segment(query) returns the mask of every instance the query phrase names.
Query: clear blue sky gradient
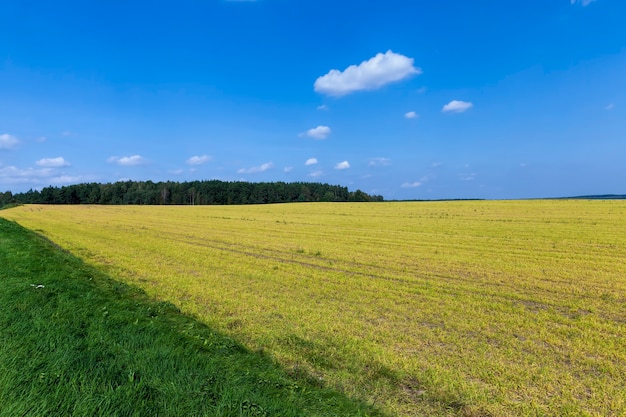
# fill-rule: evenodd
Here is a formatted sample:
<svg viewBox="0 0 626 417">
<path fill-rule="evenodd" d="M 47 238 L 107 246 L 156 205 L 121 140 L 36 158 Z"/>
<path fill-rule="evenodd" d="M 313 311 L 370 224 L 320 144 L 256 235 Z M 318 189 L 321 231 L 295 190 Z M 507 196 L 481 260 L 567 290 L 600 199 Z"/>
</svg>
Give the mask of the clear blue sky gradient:
<svg viewBox="0 0 626 417">
<path fill-rule="evenodd" d="M 403 0 L 368 1 L 314 0 L 44 1 L 2 0 L 0 12 L 0 191 L 19 191 L 84 182 L 112 182 L 122 179 L 179 181 L 213 179 L 257 181 L 312 181 L 339 184 L 392 199 L 482 198 L 531 198 L 626 192 L 626 0 L 429 1 Z M 360 67 L 364 78 L 346 93 L 315 88 L 316 80 L 337 69 L 344 87 L 351 81 L 346 70 L 387 52 L 405 71 L 390 79 L 391 67 L 371 61 Z M 457 111 L 443 111 L 449 105 Z"/>
</svg>

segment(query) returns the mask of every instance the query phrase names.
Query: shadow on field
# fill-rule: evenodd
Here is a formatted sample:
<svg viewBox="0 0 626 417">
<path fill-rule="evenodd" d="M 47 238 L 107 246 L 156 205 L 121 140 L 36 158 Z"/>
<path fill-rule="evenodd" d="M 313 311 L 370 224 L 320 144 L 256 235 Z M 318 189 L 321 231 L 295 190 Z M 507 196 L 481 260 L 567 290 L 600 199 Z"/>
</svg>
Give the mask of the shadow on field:
<svg viewBox="0 0 626 417">
<path fill-rule="evenodd" d="M 361 402 L 352 400 L 337 392 L 316 385 L 305 375 L 291 376 L 261 353 L 251 352 L 232 339 L 183 314 L 171 303 L 153 301 L 141 290 L 116 281 L 38 235 L 4 219 L 0 220 L 0 416 L 341 416 L 383 416 L 380 412 Z"/>
</svg>

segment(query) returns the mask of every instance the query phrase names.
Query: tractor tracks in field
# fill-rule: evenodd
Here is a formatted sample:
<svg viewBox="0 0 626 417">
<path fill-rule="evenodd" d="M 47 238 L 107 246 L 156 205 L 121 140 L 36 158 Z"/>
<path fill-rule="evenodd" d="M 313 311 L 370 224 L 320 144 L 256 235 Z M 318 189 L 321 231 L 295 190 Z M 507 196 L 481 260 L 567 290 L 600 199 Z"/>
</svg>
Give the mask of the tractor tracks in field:
<svg viewBox="0 0 626 417">
<path fill-rule="evenodd" d="M 565 315 L 569 315 L 562 304 L 546 301 L 557 292 L 548 288 L 530 288 L 521 292 L 519 286 L 505 282 L 491 282 L 479 279 L 464 271 L 458 271 L 447 274 L 419 271 L 403 271 L 388 265 L 383 266 L 339 259 L 321 258 L 317 255 L 263 248 L 252 251 L 251 246 L 220 240 L 212 240 L 200 239 L 187 235 L 170 236 L 166 239 L 179 244 L 189 245 L 237 254 L 242 256 L 311 268 L 321 271 L 348 276 L 358 276 L 376 280 L 381 280 L 403 284 L 404 290 L 388 288 L 389 291 L 400 292 L 413 288 L 430 289 L 444 293 L 472 293 L 520 306 L 526 306 L 530 304 L 541 307 L 538 311 L 548 309 L 561 312 Z M 583 294 L 575 294 L 575 298 L 591 299 L 596 297 Z M 343 267 L 320 264 L 321 262 L 341 263 Z M 411 274 L 411 277 L 401 277 L 400 273 Z"/>
</svg>

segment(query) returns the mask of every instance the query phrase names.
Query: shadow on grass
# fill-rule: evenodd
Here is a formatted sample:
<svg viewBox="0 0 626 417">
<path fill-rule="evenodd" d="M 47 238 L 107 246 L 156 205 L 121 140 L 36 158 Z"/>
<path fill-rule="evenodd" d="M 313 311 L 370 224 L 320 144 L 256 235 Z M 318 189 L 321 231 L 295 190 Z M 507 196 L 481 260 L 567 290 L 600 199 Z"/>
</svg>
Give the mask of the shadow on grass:
<svg viewBox="0 0 626 417">
<path fill-rule="evenodd" d="M 363 403 L 349 399 L 339 393 L 317 385 L 305 375 L 291 376 L 261 353 L 250 352 L 234 340 L 181 313 L 170 303 L 153 301 L 138 289 L 116 281 L 57 247 L 40 236 L 13 223 L 0 218 L 0 416 L 331 416 L 383 416 L 380 412 Z"/>
</svg>

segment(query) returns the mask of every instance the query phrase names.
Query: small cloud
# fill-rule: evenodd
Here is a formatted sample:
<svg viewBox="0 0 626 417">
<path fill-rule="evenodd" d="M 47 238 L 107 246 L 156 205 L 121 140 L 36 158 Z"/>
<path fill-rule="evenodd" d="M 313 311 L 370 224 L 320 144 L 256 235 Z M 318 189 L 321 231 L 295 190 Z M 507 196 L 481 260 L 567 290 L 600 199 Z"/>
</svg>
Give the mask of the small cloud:
<svg viewBox="0 0 626 417">
<path fill-rule="evenodd" d="M 593 2 L 597 0 L 571 0 L 571 4 L 573 5 L 579 3 L 580 5 L 581 3 L 584 8 Z"/>
<path fill-rule="evenodd" d="M 368 90 L 375 90 L 380 88 L 387 84 L 403 80 L 413 75 L 418 75 L 422 73 L 421 69 L 413 66 L 415 60 L 389 50 L 385 53 L 379 53 L 370 59 L 362 62 L 358 65 L 352 65 L 348 67 L 343 71 L 332 69 L 326 74 L 317 78 L 314 84 L 314 90 L 319 93 L 334 96 L 343 96 L 357 91 Z"/>
<path fill-rule="evenodd" d="M 604 108 L 607 110 L 611 110 L 615 108 L 615 105 L 612 103 L 608 105 Z"/>
<path fill-rule="evenodd" d="M 38 143 L 42 143 L 46 141 L 47 141 L 47 137 L 45 136 L 41 136 L 36 139 L 36 140 Z"/>
<path fill-rule="evenodd" d="M 295 168 L 291 166 L 286 166 L 288 167 L 284 167 L 283 171 L 284 173 L 288 173 L 292 171 Z"/>
<path fill-rule="evenodd" d="M 7 166 L 5 167 L 0 167 L 0 183 L 9 184 L 39 184 L 48 182 L 54 175 L 54 170 L 50 168 L 32 169 L 34 168 L 21 169 L 14 166 Z"/>
<path fill-rule="evenodd" d="M 391 165 L 391 159 L 382 157 L 377 157 L 379 158 L 373 158 L 369 159 L 369 163 L 367 164 L 371 167 L 374 167 L 387 166 Z"/>
<path fill-rule="evenodd" d="M 318 164 L 318 160 L 315 158 L 310 158 L 305 162 L 305 166 L 309 166 L 313 165 Z"/>
<path fill-rule="evenodd" d="M 9 134 L 0 134 L 0 149 L 13 149 L 18 143 L 19 145 L 19 140 L 14 136 Z"/>
<path fill-rule="evenodd" d="M 331 133 L 331 129 L 327 126 L 323 126 L 321 125 L 314 128 L 310 129 L 306 132 L 300 134 L 300 137 L 307 137 L 312 138 L 316 140 L 322 140 L 326 139 Z"/>
<path fill-rule="evenodd" d="M 438 168 L 442 166 L 443 164 L 440 162 L 433 162 L 431 165 L 432 168 Z"/>
<path fill-rule="evenodd" d="M 476 178 L 477 174 L 475 173 L 461 173 L 463 174 L 459 174 L 459 179 L 462 181 L 472 181 Z"/>
<path fill-rule="evenodd" d="M 341 162 L 336 164 L 334 168 L 337 170 L 342 170 L 349 169 L 350 167 L 350 165 L 348 161 L 343 161 Z"/>
<path fill-rule="evenodd" d="M 61 133 L 61 136 L 65 137 L 69 137 L 74 135 L 73 134 L 71 131 L 67 130 L 66 130 Z"/>
<path fill-rule="evenodd" d="M 401 185 L 401 188 L 416 188 L 422 185 L 422 182 L 416 181 L 414 182 L 406 182 Z"/>
<path fill-rule="evenodd" d="M 42 167 L 57 168 L 69 166 L 69 162 L 65 161 L 63 157 L 58 157 L 56 158 L 45 158 L 41 159 L 36 162 L 36 165 Z"/>
<path fill-rule="evenodd" d="M 273 168 L 274 166 L 273 162 L 263 163 L 262 165 L 249 168 L 243 168 L 238 170 L 237 173 L 242 174 L 248 174 L 259 173 L 264 172 Z"/>
<path fill-rule="evenodd" d="M 417 90 L 415 91 L 419 94 L 423 94 L 427 91 L 427 87 L 423 86 L 424 87 L 421 87 Z"/>
<path fill-rule="evenodd" d="M 63 184 L 78 183 L 84 180 L 83 179 L 83 178 L 79 176 L 72 176 L 65 175 L 61 176 L 55 177 L 50 178 L 49 182 L 56 184 Z"/>
<path fill-rule="evenodd" d="M 419 117 L 419 116 L 416 112 L 412 111 L 405 113 L 404 116 L 407 119 L 414 119 Z"/>
<path fill-rule="evenodd" d="M 207 155 L 204 155 L 200 156 L 193 156 L 185 162 L 189 165 L 201 165 L 212 160 L 212 157 Z"/>
<path fill-rule="evenodd" d="M 473 103 L 469 102 L 461 101 L 457 100 L 453 100 L 447 104 L 443 106 L 442 111 L 443 112 L 452 112 L 461 113 L 466 111 L 473 107 Z"/>
<path fill-rule="evenodd" d="M 317 110 L 320 110 L 325 111 L 329 109 L 327 105 L 326 104 L 322 104 L 322 105 L 317 106 Z"/>
<path fill-rule="evenodd" d="M 323 171 L 319 170 L 312 172 L 308 174 L 309 177 L 314 178 L 318 178 L 322 176 L 323 175 Z"/>
<path fill-rule="evenodd" d="M 175 170 L 170 170 L 169 173 L 173 175 L 180 175 L 185 171 L 182 169 L 173 169 Z"/>
<path fill-rule="evenodd" d="M 119 157 L 115 156 L 109 157 L 107 160 L 108 163 L 113 163 L 122 166 L 136 166 L 144 164 L 147 161 L 139 155 L 134 155 L 132 156 Z"/>
</svg>

